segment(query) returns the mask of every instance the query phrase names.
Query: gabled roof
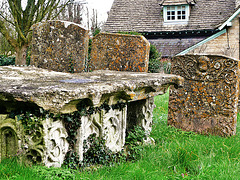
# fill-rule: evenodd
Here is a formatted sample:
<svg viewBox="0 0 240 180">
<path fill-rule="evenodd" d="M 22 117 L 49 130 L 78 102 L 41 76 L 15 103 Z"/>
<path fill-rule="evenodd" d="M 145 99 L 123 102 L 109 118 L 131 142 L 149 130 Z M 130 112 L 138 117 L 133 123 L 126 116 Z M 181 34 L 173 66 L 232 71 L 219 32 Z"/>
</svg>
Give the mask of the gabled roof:
<svg viewBox="0 0 240 180">
<path fill-rule="evenodd" d="M 181 52 L 187 48 L 188 48 L 198 43 L 207 37 L 191 37 L 189 38 L 181 38 L 183 39 L 175 38 L 171 38 L 149 39 L 149 42 L 154 45 L 155 45 L 159 52 L 161 52 L 162 57 L 171 57 Z"/>
<path fill-rule="evenodd" d="M 234 13 L 236 5 L 235 4 L 235 0 L 195 0 L 196 4 L 193 6 L 191 6 L 191 10 L 189 20 L 187 24 L 175 25 L 167 25 L 163 23 L 162 6 L 160 6 L 158 0 L 114 0 L 112 7 L 110 11 L 108 19 L 103 28 L 104 31 L 111 32 L 127 31 L 146 32 L 176 31 L 191 30 L 199 30 L 214 29 L 221 24 Z"/>
<path fill-rule="evenodd" d="M 161 5 L 176 5 L 187 4 L 191 4 L 191 5 L 195 4 L 195 0 L 160 0 L 159 3 Z"/>
</svg>

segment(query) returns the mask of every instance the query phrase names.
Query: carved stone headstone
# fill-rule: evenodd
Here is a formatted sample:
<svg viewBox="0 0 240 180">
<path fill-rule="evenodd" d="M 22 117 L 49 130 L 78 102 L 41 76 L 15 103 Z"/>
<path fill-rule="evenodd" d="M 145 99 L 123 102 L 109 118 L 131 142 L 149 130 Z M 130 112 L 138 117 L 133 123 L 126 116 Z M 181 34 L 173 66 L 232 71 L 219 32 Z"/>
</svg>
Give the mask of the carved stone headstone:
<svg viewBox="0 0 240 180">
<path fill-rule="evenodd" d="M 172 74 L 176 74 L 185 78 L 184 84 L 183 88 L 170 90 L 168 124 L 186 131 L 192 131 L 204 134 L 212 134 L 226 136 L 236 134 L 237 111 L 239 88 L 238 76 L 239 71 L 238 66 L 238 61 L 222 56 L 218 56 L 210 55 L 206 56 L 198 55 L 188 55 L 186 56 L 177 56 L 173 58 L 172 65 Z"/>
<path fill-rule="evenodd" d="M 106 33 L 100 33 L 93 38 L 92 46 L 91 55 L 90 69 L 93 70 L 98 69 L 102 70 L 105 69 L 121 71 L 147 72 L 148 70 L 149 53 L 150 47 L 150 43 L 143 36 L 137 35 L 116 34 Z"/>
<path fill-rule="evenodd" d="M 31 61 L 31 65 L 35 65 L 36 67 L 43 68 L 56 71 L 65 72 L 83 72 L 85 68 L 85 61 L 88 54 L 88 39 L 89 41 L 88 31 L 80 27 L 80 25 L 71 22 L 63 21 L 48 21 L 33 25 L 32 51 Z"/>
</svg>

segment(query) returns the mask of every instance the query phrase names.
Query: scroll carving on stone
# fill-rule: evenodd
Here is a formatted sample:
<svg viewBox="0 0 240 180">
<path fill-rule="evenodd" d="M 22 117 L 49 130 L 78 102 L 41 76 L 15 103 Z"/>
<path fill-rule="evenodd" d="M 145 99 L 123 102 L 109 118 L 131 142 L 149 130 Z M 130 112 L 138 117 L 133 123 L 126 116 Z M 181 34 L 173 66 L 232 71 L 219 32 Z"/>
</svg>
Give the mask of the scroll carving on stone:
<svg viewBox="0 0 240 180">
<path fill-rule="evenodd" d="M 43 127 L 41 126 L 39 127 L 38 127 L 30 134 L 25 134 L 25 138 L 24 142 L 26 150 L 26 154 L 27 160 L 31 163 L 35 164 L 39 164 L 43 162 L 44 154 L 44 139 L 43 141 L 44 136 L 43 131 Z"/>
<path fill-rule="evenodd" d="M 145 100 L 147 101 L 146 102 L 142 109 L 142 111 L 144 118 L 142 120 L 141 126 L 142 126 L 144 130 L 147 134 L 148 135 L 150 135 L 150 133 L 152 129 L 152 123 L 153 113 L 153 109 L 156 107 L 154 103 L 154 98 L 149 98 Z"/>
<path fill-rule="evenodd" d="M 153 110 L 155 108 L 154 99 L 154 97 L 143 100 L 142 100 L 131 102 L 128 104 L 127 119 L 127 131 L 129 131 L 135 127 L 133 126 L 141 126 L 145 132 L 146 132 L 148 137 L 147 138 L 146 142 L 152 142 L 152 141 L 149 136 L 152 128 L 152 124 Z"/>
<path fill-rule="evenodd" d="M 46 149 L 45 151 L 45 155 L 44 162 L 46 166 L 51 167 L 49 166 L 60 167 L 62 165 L 66 154 L 68 150 L 69 145 L 67 141 L 67 136 L 68 136 L 63 124 L 61 121 L 58 121 L 52 122 L 52 120 L 48 118 L 44 124 L 44 129 L 45 135 L 44 137 Z"/>
<path fill-rule="evenodd" d="M 184 87 L 177 89 L 172 88 L 170 91 L 169 104 L 169 111 L 168 124 L 187 131 L 192 131 L 205 134 L 213 134 L 226 136 L 236 134 L 236 128 L 237 115 L 238 93 L 239 86 L 238 77 L 238 61 L 222 56 L 218 56 L 210 55 L 206 56 L 198 55 L 188 55 L 186 56 L 177 56 L 173 58 L 172 65 L 172 74 L 176 74 L 185 78 Z"/>
<path fill-rule="evenodd" d="M 94 113 L 93 115 L 89 116 L 83 116 L 81 119 L 81 126 L 78 131 L 76 146 L 75 147 L 77 152 L 79 156 L 81 161 L 83 160 L 83 156 L 84 150 L 83 148 L 84 142 L 90 135 L 95 133 L 97 135 L 95 136 L 100 136 L 102 127 L 101 120 L 101 113 Z"/>
<path fill-rule="evenodd" d="M 109 147 L 110 150 L 115 151 L 121 151 L 125 143 L 125 139 L 126 123 L 126 112 L 127 108 L 126 107 L 121 110 L 117 109 L 114 109 L 116 110 L 110 109 L 107 113 L 103 113 L 103 137 L 105 138 L 106 142 L 106 146 Z"/>
</svg>

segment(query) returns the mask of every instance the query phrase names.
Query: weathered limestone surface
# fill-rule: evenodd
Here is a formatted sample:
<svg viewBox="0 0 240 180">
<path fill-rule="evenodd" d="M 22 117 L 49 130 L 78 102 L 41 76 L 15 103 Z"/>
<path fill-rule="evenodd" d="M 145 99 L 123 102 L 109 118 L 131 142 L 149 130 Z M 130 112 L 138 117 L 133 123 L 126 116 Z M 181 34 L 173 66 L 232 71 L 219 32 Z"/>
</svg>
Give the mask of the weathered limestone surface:
<svg viewBox="0 0 240 180">
<path fill-rule="evenodd" d="M 63 72 L 83 72 L 85 68 L 85 61 L 88 54 L 88 39 L 89 41 L 88 31 L 80 27 L 80 25 L 71 22 L 63 21 L 48 21 L 33 25 L 32 53 L 31 60 L 31 65 L 35 65 L 36 67 Z"/>
<path fill-rule="evenodd" d="M 91 54 L 90 69 L 93 70 L 105 69 L 121 71 L 147 72 L 148 70 L 149 52 L 150 48 L 150 44 L 143 36 L 135 35 L 118 34 L 106 33 L 100 33 L 93 38 Z"/>
<path fill-rule="evenodd" d="M 62 121 L 57 121 L 53 122 L 53 120 L 49 118 L 43 122 L 44 141 L 45 147 L 43 162 L 46 166 L 50 167 L 52 166 L 57 167 L 61 167 L 61 166 L 63 163 L 64 159 L 69 147 L 69 145 L 66 139 L 68 135 Z"/>
<path fill-rule="evenodd" d="M 80 157 L 80 160 L 83 160 L 83 155 L 84 151 L 83 146 L 84 140 L 88 140 L 87 139 L 90 135 L 95 133 L 98 136 L 104 137 L 106 141 L 106 145 L 108 146 L 110 150 L 115 151 L 120 151 L 123 147 L 125 143 L 126 124 L 127 122 L 127 107 L 126 107 L 121 110 L 117 109 L 115 110 L 111 109 L 107 112 L 104 110 L 98 113 L 94 113 L 93 115 L 89 116 L 83 116 L 81 120 L 82 124 L 78 131 L 77 142 L 75 147 Z"/>
<path fill-rule="evenodd" d="M 9 118 L 9 114 L 1 114 L 2 112 L 0 114 L 0 160 L 7 157 L 19 155 L 25 155 L 25 160 L 34 163 L 43 163 L 48 167 L 52 166 L 59 167 L 62 165 L 65 155 L 68 149 L 68 142 L 66 141 L 67 135 L 65 128 L 61 121 L 53 122 L 50 118 L 43 120 L 41 126 L 37 126 L 32 132 L 26 132 L 26 131 L 20 121 L 16 119 Z"/>
<path fill-rule="evenodd" d="M 187 131 L 193 131 L 204 134 L 229 135 L 234 135 L 236 132 L 237 110 L 239 87 L 238 77 L 239 77 L 238 61 L 224 56 L 205 55 L 187 55 L 185 56 L 176 56 L 172 62 L 172 73 L 179 75 L 185 78 L 184 85 L 182 89 L 171 89 L 169 101 L 169 109 L 168 124 Z"/>
<path fill-rule="evenodd" d="M 134 101 L 144 99 L 165 93 L 170 83 L 177 86 L 183 84 L 183 79 L 179 76 L 154 73 L 147 73 L 107 71 L 106 70 L 75 74 L 56 72 L 33 67 L 18 67 L 10 66 L 4 67 L 3 65 L 0 69 L 0 101 L 6 101 L 5 106 L 7 112 L 11 112 L 12 106 L 7 106 L 7 102 L 12 101 L 15 103 L 31 102 L 41 107 L 46 110 L 56 113 L 60 112 L 65 113 L 76 111 L 76 106 L 79 100 L 87 98 L 91 100 L 94 106 L 100 106 L 103 102 L 108 101 L 108 104 L 113 104 L 119 100 L 129 98 L 129 101 Z"/>
<path fill-rule="evenodd" d="M 0 112 L 0 160 L 4 157 L 9 156 L 16 155 L 18 150 L 21 146 L 21 141 L 18 140 L 22 138 L 22 134 L 20 128 L 20 123 L 19 123 L 13 119 L 9 118 L 6 114 L 2 116 Z"/>
<path fill-rule="evenodd" d="M 129 131 L 135 125 L 142 126 L 149 134 L 151 130 L 152 120 L 152 112 L 154 107 L 153 96 L 165 93 L 170 84 L 177 86 L 182 86 L 183 82 L 183 78 L 175 75 L 141 73 L 133 72 L 121 72 L 104 70 L 87 73 L 74 74 L 50 71 L 34 67 L 22 67 L 9 66 L 5 67 L 0 67 L 0 127 L 1 137 L 0 154 L 2 158 L 11 155 L 22 153 L 30 161 L 36 163 L 42 163 L 48 166 L 60 167 L 70 149 L 69 132 L 71 132 L 64 119 L 52 119 L 49 114 L 45 118 L 39 119 L 33 115 L 31 121 L 27 120 L 27 124 L 32 123 L 30 129 L 24 126 L 23 120 L 12 119 L 10 116 L 13 112 L 23 112 L 29 109 L 38 109 L 42 108 L 56 115 L 68 113 L 79 112 L 79 103 L 85 107 L 84 112 L 91 108 L 98 108 L 98 110 L 88 114 L 79 116 L 79 122 L 80 126 L 76 128 L 75 140 L 73 149 L 79 156 L 81 161 L 83 160 L 84 146 L 84 140 L 87 140 L 90 135 L 94 133 L 98 136 L 103 137 L 106 141 L 106 145 L 113 151 L 120 151 L 123 147 L 125 143 L 126 127 Z M 99 108 L 104 105 L 107 105 L 108 109 Z"/>
</svg>

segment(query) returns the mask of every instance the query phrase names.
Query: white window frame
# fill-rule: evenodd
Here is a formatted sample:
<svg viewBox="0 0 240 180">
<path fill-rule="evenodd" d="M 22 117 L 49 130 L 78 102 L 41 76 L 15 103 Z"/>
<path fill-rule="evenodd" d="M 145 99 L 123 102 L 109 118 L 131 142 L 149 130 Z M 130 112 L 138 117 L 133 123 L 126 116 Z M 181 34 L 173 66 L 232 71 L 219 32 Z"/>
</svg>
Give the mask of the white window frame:
<svg viewBox="0 0 240 180">
<path fill-rule="evenodd" d="M 163 10 L 164 22 L 165 23 L 177 23 L 182 22 L 184 23 L 188 21 L 189 19 L 189 5 L 178 5 L 176 6 L 164 6 Z M 182 15 L 183 11 L 183 7 L 185 10 L 185 19 L 183 19 L 184 15 L 183 13 Z"/>
</svg>

